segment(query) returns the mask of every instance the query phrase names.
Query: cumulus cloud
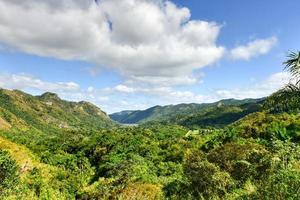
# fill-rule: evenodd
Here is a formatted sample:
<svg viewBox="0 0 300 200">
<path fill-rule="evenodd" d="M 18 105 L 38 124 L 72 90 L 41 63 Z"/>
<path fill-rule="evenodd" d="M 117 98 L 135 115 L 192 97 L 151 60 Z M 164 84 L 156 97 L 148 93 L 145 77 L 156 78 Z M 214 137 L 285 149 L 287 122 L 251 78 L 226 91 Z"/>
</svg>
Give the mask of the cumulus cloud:
<svg viewBox="0 0 300 200">
<path fill-rule="evenodd" d="M 275 37 L 271 37 L 269 38 L 263 39 L 259 39 L 252 41 L 245 45 L 239 46 L 235 48 L 230 51 L 230 57 L 235 60 L 249 60 L 254 57 L 261 55 L 266 54 L 277 44 L 278 39 Z"/>
<path fill-rule="evenodd" d="M 98 6 L 94 1 L 72 0 L 27 0 L 21 1 L 13 0 L 9 1 L 0 0 L 0 43 L 17 50 L 32 54 L 63 59 L 83 60 L 116 70 L 125 77 L 134 77 L 139 80 L 148 77 L 165 82 L 182 79 L 190 77 L 193 70 L 209 65 L 217 61 L 224 55 L 225 47 L 215 45 L 221 27 L 217 23 L 198 20 L 191 20 L 191 15 L 189 9 L 184 7 L 179 7 L 170 1 L 146 0 L 105 0 L 99 1 Z M 179 84 L 185 84 L 181 80 Z"/>
<path fill-rule="evenodd" d="M 174 86 L 199 84 L 203 75 L 195 75 L 194 71 L 217 62 L 228 52 L 233 59 L 239 59 L 248 60 L 256 56 L 268 53 L 273 48 L 277 41 L 276 37 L 256 40 L 228 51 L 222 46 L 217 45 L 217 40 L 220 32 L 221 26 L 215 22 L 192 20 L 190 10 L 176 5 L 171 1 L 163 0 L 102 0 L 97 4 L 92 0 L 0 0 L 0 49 L 8 48 L 14 50 L 40 56 L 53 57 L 59 59 L 88 61 L 99 68 L 93 68 L 90 73 L 95 75 L 104 67 L 118 72 L 124 81 L 118 85 L 102 89 L 91 87 L 84 89 L 74 82 L 47 82 L 27 74 L 0 74 L 0 87 L 25 90 L 50 91 L 58 93 L 64 98 L 71 100 L 88 100 L 111 112 L 129 108 L 134 109 L 144 108 L 156 104 L 166 104 L 186 102 L 207 102 L 229 97 L 245 97 L 256 90 L 262 91 L 259 95 L 264 96 L 272 90 L 256 87 L 249 88 L 248 94 L 242 89 L 225 89 L 216 91 L 207 96 L 196 94 L 190 91 L 177 91 Z M 143 95 L 147 97 L 139 102 L 134 100 Z M 266 88 L 271 87 L 270 83 Z M 130 102 L 125 105 L 124 102 Z"/>
</svg>

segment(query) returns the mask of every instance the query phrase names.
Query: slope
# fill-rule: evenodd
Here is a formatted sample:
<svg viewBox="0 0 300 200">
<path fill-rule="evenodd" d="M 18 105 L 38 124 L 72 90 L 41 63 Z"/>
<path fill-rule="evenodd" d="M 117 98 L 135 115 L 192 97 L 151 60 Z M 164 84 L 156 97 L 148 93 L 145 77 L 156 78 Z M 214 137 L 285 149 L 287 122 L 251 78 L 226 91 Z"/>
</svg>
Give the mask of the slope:
<svg viewBox="0 0 300 200">
<path fill-rule="evenodd" d="M 216 108 L 223 105 L 226 106 L 237 106 L 248 103 L 257 103 L 264 100 L 262 99 L 247 99 L 241 100 L 231 99 L 222 100 L 217 102 L 211 103 L 196 104 L 196 103 L 187 104 L 183 104 L 163 106 L 155 106 L 145 110 L 129 111 L 124 111 L 117 113 L 111 114 L 110 117 L 114 120 L 120 123 L 131 124 L 138 124 L 146 122 L 160 121 L 171 121 L 177 118 L 185 118 L 185 117 L 201 113 L 213 108 Z"/>
<path fill-rule="evenodd" d="M 180 124 L 180 125 L 192 128 L 207 128 L 211 127 L 218 128 L 222 128 L 242 118 L 251 113 L 257 112 L 261 110 L 261 104 L 257 103 L 245 103 L 247 104 L 237 105 L 223 105 L 207 109 L 204 111 L 196 113 L 186 117 L 178 118 L 171 120 L 174 123 Z"/>
<path fill-rule="evenodd" d="M 33 96 L 18 90 L 8 90 L 0 89 L 0 129 L 14 128 L 20 130 L 24 130 L 33 129 L 45 132 L 58 131 L 62 129 L 78 130 L 79 129 L 99 129 L 113 126 L 115 123 L 110 119 L 108 115 L 100 109 L 92 104 L 87 102 L 70 102 L 60 99 L 55 93 L 46 93 L 40 96 Z"/>
</svg>

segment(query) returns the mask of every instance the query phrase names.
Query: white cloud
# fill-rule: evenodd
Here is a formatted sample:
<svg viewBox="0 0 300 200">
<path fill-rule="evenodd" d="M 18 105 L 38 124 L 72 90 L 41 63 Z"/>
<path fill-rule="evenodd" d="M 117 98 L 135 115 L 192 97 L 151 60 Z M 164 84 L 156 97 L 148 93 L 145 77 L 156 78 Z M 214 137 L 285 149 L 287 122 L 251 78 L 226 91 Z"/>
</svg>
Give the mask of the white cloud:
<svg viewBox="0 0 300 200">
<path fill-rule="evenodd" d="M 30 89 L 34 89 L 42 91 L 63 92 L 73 92 L 79 90 L 80 86 L 77 84 L 73 82 L 59 82 L 55 83 L 49 82 L 45 82 L 41 80 L 30 75 L 24 74 L 0 74 L 0 87 L 12 89 L 18 89 L 23 90 Z"/>
<path fill-rule="evenodd" d="M 245 45 L 239 46 L 235 48 L 230 51 L 230 57 L 235 60 L 240 60 L 238 59 L 245 60 L 249 60 L 254 57 L 261 55 L 266 54 L 277 44 L 278 39 L 275 37 L 272 37 L 264 39 L 259 39 L 252 41 Z"/>
<path fill-rule="evenodd" d="M 96 99 L 101 102 L 106 102 L 110 100 L 110 98 L 108 97 L 101 97 L 101 96 Z"/>
<path fill-rule="evenodd" d="M 89 92 L 93 92 L 94 91 L 94 87 L 90 86 L 91 87 L 88 87 L 87 91 Z"/>
<path fill-rule="evenodd" d="M 246 88 L 238 88 L 228 89 L 216 90 L 215 93 L 216 98 L 221 99 L 232 98 L 239 99 L 252 98 L 256 98 L 265 97 L 280 89 L 287 84 L 288 84 L 291 78 L 290 74 L 286 72 L 280 72 L 271 75 L 266 79 L 258 83 L 254 84 L 250 87 Z"/>
<path fill-rule="evenodd" d="M 236 98 L 258 96 L 264 96 L 275 89 L 274 85 L 279 84 L 276 80 L 271 84 L 271 79 L 263 84 L 245 90 L 241 88 L 219 90 L 210 95 L 199 95 L 189 91 L 178 91 L 174 87 L 180 85 L 192 85 L 201 82 L 201 76 L 194 76 L 194 71 L 219 61 L 224 55 L 226 47 L 216 45 L 221 27 L 218 23 L 198 20 L 192 20 L 190 10 L 184 7 L 179 7 L 170 1 L 160 0 L 101 0 L 98 5 L 91 0 L 0 0 L 0 49 L 7 47 L 11 49 L 41 56 L 53 57 L 61 59 L 86 61 L 95 64 L 99 68 L 94 68 L 89 72 L 94 75 L 101 71 L 100 67 L 106 67 L 119 73 L 124 77 L 124 82 L 110 88 L 102 89 L 91 87 L 83 89 L 75 82 L 64 82 L 56 83 L 44 81 L 29 75 L 24 74 L 0 75 L 0 87 L 21 89 L 25 90 L 50 91 L 58 93 L 64 98 L 71 100 L 86 100 L 91 101 L 111 112 L 129 108 L 133 109 L 142 108 L 156 104 L 166 104 L 186 102 L 209 102 L 223 98 L 235 97 Z M 231 58 L 248 60 L 256 56 L 268 53 L 273 48 L 277 41 L 276 36 L 265 39 L 259 39 L 229 51 Z M 149 98 L 144 99 L 139 103 L 134 99 L 141 94 Z M 133 99 L 126 99 L 129 95 Z M 123 105 L 121 101 L 129 103 Z M 261 91 L 255 94 L 255 90 Z"/>
<path fill-rule="evenodd" d="M 121 84 L 110 88 L 98 89 L 91 87 L 83 90 L 77 83 L 71 82 L 47 82 L 26 74 L 0 74 L 0 87 L 11 89 L 19 89 L 37 94 L 48 91 L 57 93 L 64 99 L 75 101 L 89 101 L 97 105 L 102 109 L 110 113 L 122 110 L 133 109 L 145 109 L 154 105 L 164 105 L 184 103 L 203 103 L 214 102 L 222 99 L 233 98 L 237 99 L 252 98 L 258 98 L 267 96 L 281 88 L 289 82 L 291 77 L 287 72 L 280 72 L 271 75 L 261 82 L 255 81 L 252 86 L 241 88 L 228 88 L 216 90 L 207 95 L 197 94 L 191 91 L 180 91 L 176 90 L 171 87 L 143 87 L 139 85 L 131 86 Z"/>
<path fill-rule="evenodd" d="M 32 54 L 63 59 L 83 60 L 116 70 L 124 76 L 142 79 L 146 77 L 161 78 L 165 84 L 174 80 L 184 79 L 188 77 L 192 79 L 192 71 L 216 62 L 224 55 L 225 47 L 215 45 L 221 27 L 217 23 L 190 19 L 191 15 L 188 8 L 178 7 L 170 1 L 144 0 L 101 0 L 97 6 L 94 1 L 72 0 L 25 0 L 21 1 L 13 0 L 0 0 L 0 43 L 17 50 Z M 180 84 L 186 83 L 180 80 Z"/>
<path fill-rule="evenodd" d="M 208 100 L 209 97 L 204 96 L 195 94 L 193 92 L 189 91 L 178 91 L 174 89 L 171 87 L 147 87 L 135 86 L 117 85 L 117 86 L 110 88 L 106 88 L 97 92 L 102 93 L 106 95 L 116 95 L 120 96 L 123 94 L 128 97 L 129 97 L 129 102 L 130 100 L 134 101 L 134 99 L 141 96 L 146 98 L 147 100 L 152 102 L 153 103 L 149 105 L 158 105 L 156 104 L 163 105 L 171 104 L 186 103 L 193 103 L 191 102 L 198 103 L 203 102 Z M 128 105 L 132 105 L 136 103 L 135 102 L 131 104 L 128 103 Z"/>
<path fill-rule="evenodd" d="M 232 98 L 237 99 L 254 98 L 258 98 L 265 97 L 280 89 L 288 83 L 289 83 L 291 76 L 286 72 L 280 72 L 271 75 L 264 80 L 260 81 L 251 82 L 253 85 L 247 87 L 218 89 L 213 91 L 207 95 L 196 94 L 190 91 L 179 91 L 175 90 L 171 87 L 138 87 L 140 86 L 132 87 L 122 85 L 123 90 L 117 90 L 116 87 L 112 88 L 106 88 L 105 92 L 110 95 L 120 93 L 135 95 L 144 95 L 149 97 L 149 99 L 153 100 L 151 106 L 158 104 L 161 105 L 165 105 L 183 103 L 206 103 L 218 101 L 218 100 Z M 130 104 L 128 102 L 128 107 L 130 105 L 134 106 L 134 103 Z M 117 86 L 118 88 L 121 86 Z"/>
<path fill-rule="evenodd" d="M 114 91 L 115 90 L 118 92 L 131 93 L 135 92 L 135 89 L 127 86 L 125 85 L 118 85 L 114 87 Z"/>
<path fill-rule="evenodd" d="M 197 76 L 199 77 L 191 76 L 182 76 L 174 77 L 154 76 L 134 76 L 125 81 L 125 84 L 130 85 L 142 85 L 146 87 L 153 86 L 167 87 L 168 86 L 187 85 L 191 85 L 202 82 L 201 78 L 203 77 L 203 74 L 201 74 Z"/>
</svg>

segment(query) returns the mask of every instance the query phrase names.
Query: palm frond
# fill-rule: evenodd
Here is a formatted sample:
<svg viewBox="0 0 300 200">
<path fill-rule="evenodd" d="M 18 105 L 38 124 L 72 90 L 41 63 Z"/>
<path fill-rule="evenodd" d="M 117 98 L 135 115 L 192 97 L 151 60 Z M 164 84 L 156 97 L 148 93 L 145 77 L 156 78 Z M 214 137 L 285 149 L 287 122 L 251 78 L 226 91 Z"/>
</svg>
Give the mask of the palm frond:
<svg viewBox="0 0 300 200">
<path fill-rule="evenodd" d="M 286 70 L 290 72 L 292 76 L 297 77 L 299 77 L 300 75 L 300 50 L 299 52 L 295 53 L 297 52 L 290 52 L 288 56 L 287 55 L 288 59 L 288 60 L 283 63 L 285 66 L 285 70 Z"/>
</svg>

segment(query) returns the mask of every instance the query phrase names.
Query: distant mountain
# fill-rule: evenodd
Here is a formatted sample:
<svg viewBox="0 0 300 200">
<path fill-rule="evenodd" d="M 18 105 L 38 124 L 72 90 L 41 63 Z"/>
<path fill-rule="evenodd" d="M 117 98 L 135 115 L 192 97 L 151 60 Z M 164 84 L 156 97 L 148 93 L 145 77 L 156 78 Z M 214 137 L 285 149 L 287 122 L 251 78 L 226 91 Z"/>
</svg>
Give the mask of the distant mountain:
<svg viewBox="0 0 300 200">
<path fill-rule="evenodd" d="M 135 111 L 126 110 L 124 111 L 119 112 L 109 115 L 112 119 L 120 123 L 126 123 L 126 121 L 128 121 L 127 117 L 131 115 L 134 116 L 133 113 L 137 112 L 136 113 L 140 111 Z"/>
<path fill-rule="evenodd" d="M 255 104 L 260 102 L 264 100 L 263 98 L 261 99 L 246 99 L 242 100 L 230 99 L 223 100 L 213 103 L 208 103 L 198 104 L 194 103 L 188 104 L 183 104 L 163 106 L 155 106 L 145 110 L 140 110 L 124 111 L 116 113 L 110 115 L 111 119 L 112 119 L 120 123 L 129 124 L 138 124 L 148 122 L 168 122 L 181 121 L 182 118 L 186 119 L 193 116 L 199 115 L 199 113 L 204 113 L 214 108 L 219 108 L 225 106 L 240 106 L 244 104 Z"/>
<path fill-rule="evenodd" d="M 13 128 L 21 130 L 27 130 L 32 129 L 39 130 L 43 132 L 56 131 L 60 129 L 74 130 L 83 129 L 96 129 L 114 126 L 116 123 L 110 119 L 108 115 L 99 108 L 92 104 L 87 102 L 71 102 L 60 99 L 57 94 L 47 92 L 39 96 L 33 96 L 18 90 L 10 90 L 0 89 L 0 129 L 6 129 Z"/>
</svg>

